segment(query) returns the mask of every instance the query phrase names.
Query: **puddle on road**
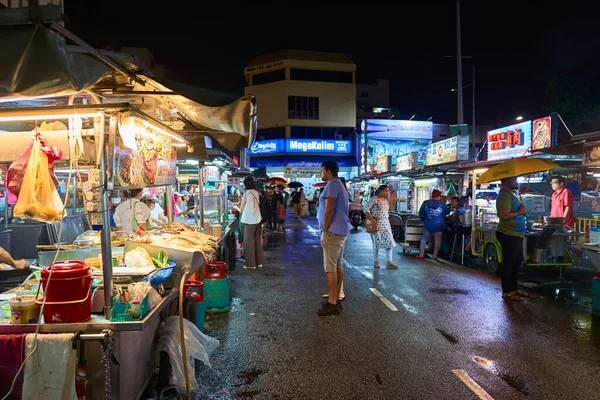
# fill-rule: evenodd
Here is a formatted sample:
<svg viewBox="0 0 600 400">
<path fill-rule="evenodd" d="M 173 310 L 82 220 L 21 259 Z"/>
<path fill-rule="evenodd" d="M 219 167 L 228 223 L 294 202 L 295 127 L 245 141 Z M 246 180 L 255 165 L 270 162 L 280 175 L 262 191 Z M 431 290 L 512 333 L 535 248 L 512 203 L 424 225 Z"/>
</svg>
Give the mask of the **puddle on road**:
<svg viewBox="0 0 600 400">
<path fill-rule="evenodd" d="M 456 344 L 458 343 L 458 339 L 454 336 L 447 332 L 441 329 L 436 328 L 436 332 L 437 331 L 447 340 L 452 344 Z"/>
<path fill-rule="evenodd" d="M 493 374 L 501 379 L 507 383 L 507 384 L 526 396 L 530 396 L 533 395 L 534 391 L 530 384 L 523 379 L 517 376 L 512 375 L 505 371 L 501 371 L 496 365 L 493 361 L 478 356 L 474 356 L 473 359 L 481 366 L 489 371 Z"/>
<path fill-rule="evenodd" d="M 258 377 L 264 373 L 264 371 L 260 369 L 251 369 L 253 370 L 244 371 L 239 374 L 240 377 L 245 380 L 244 384 L 249 385 L 253 383 Z"/>
<path fill-rule="evenodd" d="M 438 294 L 452 294 L 465 295 L 470 294 L 470 291 L 464 289 L 452 288 L 434 288 L 430 289 L 430 292 Z"/>
</svg>

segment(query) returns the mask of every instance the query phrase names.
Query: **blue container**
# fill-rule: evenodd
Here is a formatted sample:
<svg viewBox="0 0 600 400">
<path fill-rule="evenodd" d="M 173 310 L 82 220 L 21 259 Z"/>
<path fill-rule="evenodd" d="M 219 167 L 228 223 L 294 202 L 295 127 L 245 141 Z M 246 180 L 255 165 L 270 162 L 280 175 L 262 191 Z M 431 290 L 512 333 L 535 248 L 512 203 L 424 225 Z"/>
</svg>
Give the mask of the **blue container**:
<svg viewBox="0 0 600 400">
<path fill-rule="evenodd" d="M 204 295 L 206 302 L 206 312 L 223 312 L 229 310 L 230 296 L 230 280 L 228 276 L 224 278 L 203 278 L 204 286 Z"/>
<path fill-rule="evenodd" d="M 600 279 L 593 279 L 592 282 L 592 314 L 595 315 L 600 316 Z"/>
<path fill-rule="evenodd" d="M 205 319 L 206 307 L 206 303 L 204 300 L 195 303 L 196 321 L 196 325 L 198 329 L 202 332 L 204 332 Z"/>
</svg>

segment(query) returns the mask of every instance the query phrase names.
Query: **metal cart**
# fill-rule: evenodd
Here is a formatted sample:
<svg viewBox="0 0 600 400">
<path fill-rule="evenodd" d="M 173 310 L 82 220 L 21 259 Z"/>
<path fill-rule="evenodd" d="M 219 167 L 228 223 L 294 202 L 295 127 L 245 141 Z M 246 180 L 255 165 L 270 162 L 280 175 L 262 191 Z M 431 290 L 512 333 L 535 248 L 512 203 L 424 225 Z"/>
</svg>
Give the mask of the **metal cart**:
<svg viewBox="0 0 600 400">
<path fill-rule="evenodd" d="M 405 240 L 402 246 L 403 248 L 403 253 L 408 256 L 412 250 L 420 250 L 420 243 L 423 232 L 424 226 L 423 221 L 419 218 L 415 216 L 406 218 L 405 227 Z"/>
</svg>

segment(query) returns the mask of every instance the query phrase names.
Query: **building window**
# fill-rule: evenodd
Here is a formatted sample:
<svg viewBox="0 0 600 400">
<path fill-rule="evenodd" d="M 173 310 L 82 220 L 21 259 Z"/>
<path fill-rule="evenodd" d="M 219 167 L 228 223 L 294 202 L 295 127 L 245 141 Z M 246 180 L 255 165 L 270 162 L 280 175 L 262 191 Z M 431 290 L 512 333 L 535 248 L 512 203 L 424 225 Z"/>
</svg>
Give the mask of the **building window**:
<svg viewBox="0 0 600 400">
<path fill-rule="evenodd" d="M 285 79 L 285 69 L 280 69 L 278 70 L 265 72 L 256 74 L 252 76 L 252 85 L 258 85 L 271 83 L 275 82 L 284 81 Z"/>
<path fill-rule="evenodd" d="M 288 96 L 288 119 L 302 119 L 319 120 L 319 97 L 299 96 Z"/>
<path fill-rule="evenodd" d="M 330 82 L 337 83 L 353 83 L 353 77 L 352 72 L 333 71 L 329 71 L 306 69 L 302 69 L 292 68 L 290 71 L 290 79 L 298 81 Z"/>
<path fill-rule="evenodd" d="M 369 96 L 368 92 L 364 91 L 362 93 L 361 91 L 360 97 L 367 97 Z"/>
</svg>

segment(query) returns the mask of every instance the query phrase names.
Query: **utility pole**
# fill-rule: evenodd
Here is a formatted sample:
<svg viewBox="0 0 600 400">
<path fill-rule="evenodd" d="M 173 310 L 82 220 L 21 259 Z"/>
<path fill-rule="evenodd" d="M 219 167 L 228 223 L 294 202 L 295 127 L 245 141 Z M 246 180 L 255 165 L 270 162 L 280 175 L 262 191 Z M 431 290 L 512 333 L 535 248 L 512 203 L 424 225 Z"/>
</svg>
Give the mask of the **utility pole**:
<svg viewBox="0 0 600 400">
<path fill-rule="evenodd" d="M 464 119 L 463 114 L 463 96 L 462 73 L 462 61 L 461 38 L 460 9 L 460 0 L 457 0 L 456 5 L 456 18 L 457 40 L 457 54 L 456 58 L 457 64 L 457 84 L 458 106 L 458 118 L 457 124 L 462 124 Z"/>
</svg>

